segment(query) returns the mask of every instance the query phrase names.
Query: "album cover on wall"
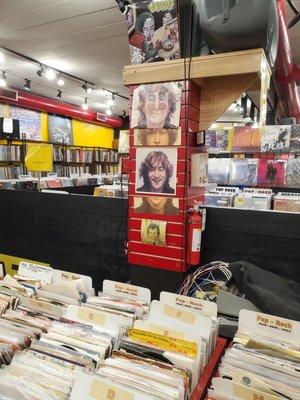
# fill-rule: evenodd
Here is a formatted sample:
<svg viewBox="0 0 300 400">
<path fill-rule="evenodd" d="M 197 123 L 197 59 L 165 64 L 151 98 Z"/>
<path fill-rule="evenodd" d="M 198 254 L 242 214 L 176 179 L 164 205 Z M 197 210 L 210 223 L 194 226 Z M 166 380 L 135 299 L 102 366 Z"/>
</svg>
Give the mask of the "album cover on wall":
<svg viewBox="0 0 300 400">
<path fill-rule="evenodd" d="M 137 214 L 141 214 L 146 213 L 146 214 L 169 215 L 179 215 L 179 199 L 172 198 L 160 196 L 149 196 L 145 197 L 134 197 L 134 212 Z"/>
<path fill-rule="evenodd" d="M 73 144 L 73 137 L 72 122 L 71 118 L 66 117 L 57 115 L 48 114 L 48 128 L 49 138 L 50 142 L 55 143 L 60 143 L 69 145 Z"/>
<path fill-rule="evenodd" d="M 290 146 L 290 152 L 293 152 L 300 153 L 300 124 L 296 125 L 292 125 L 291 129 Z"/>
<path fill-rule="evenodd" d="M 227 185 L 229 180 L 230 166 L 230 162 L 231 162 L 230 158 L 209 158 L 208 163 L 208 181 L 212 183 L 216 183 L 222 185 Z"/>
<path fill-rule="evenodd" d="M 132 106 L 131 123 L 131 128 L 137 128 L 158 129 L 162 128 L 169 129 L 175 129 L 179 127 L 182 87 L 180 82 L 166 82 L 164 83 L 144 84 L 140 85 L 134 90 Z"/>
<path fill-rule="evenodd" d="M 136 192 L 144 193 L 176 195 L 177 159 L 177 148 L 170 148 L 158 147 L 156 148 L 137 148 L 136 153 Z"/>
<path fill-rule="evenodd" d="M 294 159 L 290 159 L 287 161 L 286 170 L 286 186 L 289 187 L 300 188 L 300 158 L 296 158 Z"/>
<path fill-rule="evenodd" d="M 206 153 L 196 153 L 191 155 L 191 186 L 203 186 L 208 183 L 208 154 Z"/>
<path fill-rule="evenodd" d="M 118 148 L 118 153 L 121 154 L 129 154 L 129 130 L 120 130 Z"/>
<path fill-rule="evenodd" d="M 145 129 L 134 129 L 134 145 L 137 146 L 177 146 L 181 145 L 181 128 L 168 129 L 167 128 Z"/>
<path fill-rule="evenodd" d="M 277 187 L 285 186 L 285 180 L 286 160 L 263 160 L 262 158 L 259 162 L 258 177 L 258 184 L 262 186 L 266 186 Z"/>
<path fill-rule="evenodd" d="M 230 166 L 230 174 L 229 183 L 230 185 L 253 186 L 257 185 L 258 159 L 232 159 Z"/>
<path fill-rule="evenodd" d="M 233 136 L 233 144 L 232 151 L 238 152 L 253 151 L 260 151 L 260 128 L 253 128 L 250 126 L 238 126 L 234 127 Z"/>
<path fill-rule="evenodd" d="M 11 115 L 13 119 L 19 120 L 20 129 L 20 133 L 21 139 L 24 135 L 26 139 L 40 141 L 41 139 L 41 112 L 39 111 L 27 109 L 15 106 L 11 106 Z"/>
<path fill-rule="evenodd" d="M 135 64 L 167 60 L 180 58 L 180 49 L 178 27 L 176 6 L 174 0 L 163 1 L 151 0 L 146 0 L 129 5 L 125 7 L 125 15 L 127 26 L 131 63 Z"/>
<path fill-rule="evenodd" d="M 161 246 L 165 246 L 166 244 L 166 230 L 167 222 L 163 221 L 151 220 L 143 219 L 141 225 L 141 239 L 143 243 Z"/>
<path fill-rule="evenodd" d="M 262 127 L 261 146 L 261 152 L 266 152 L 285 153 L 289 152 L 290 145 L 291 127 L 290 125 L 273 125 L 267 126 Z"/>
<path fill-rule="evenodd" d="M 232 147 L 233 132 L 233 128 L 229 127 L 224 127 L 220 126 L 215 129 L 212 129 L 205 131 L 205 146 L 209 151 L 210 152 L 214 153 L 215 152 L 227 152 L 231 151 Z"/>
</svg>

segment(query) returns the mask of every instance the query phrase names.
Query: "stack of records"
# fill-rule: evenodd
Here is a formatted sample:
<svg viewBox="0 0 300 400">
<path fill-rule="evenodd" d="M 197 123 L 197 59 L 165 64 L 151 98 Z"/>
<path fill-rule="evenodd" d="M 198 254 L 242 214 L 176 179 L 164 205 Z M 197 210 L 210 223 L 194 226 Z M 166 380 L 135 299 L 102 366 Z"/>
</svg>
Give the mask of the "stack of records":
<svg viewBox="0 0 300 400">
<path fill-rule="evenodd" d="M 289 193 L 279 192 L 278 194 L 274 196 L 274 210 L 288 212 L 300 212 L 300 193 Z"/>
<path fill-rule="evenodd" d="M 272 400 L 287 399 L 298 400 L 300 396 L 300 326 L 298 322 L 270 315 L 243 310 L 240 313 L 238 331 L 233 341 L 233 346 L 226 351 L 219 369 L 219 377 L 212 380 L 212 387 L 207 394 L 210 400 L 238 400 L 259 399 Z"/>
<path fill-rule="evenodd" d="M 249 209 L 262 210 L 267 210 L 271 209 L 271 205 L 272 201 L 273 193 L 271 189 L 262 189 L 248 188 L 244 188 L 244 191 L 236 196 L 234 200 L 234 207 L 237 208 Z"/>
</svg>

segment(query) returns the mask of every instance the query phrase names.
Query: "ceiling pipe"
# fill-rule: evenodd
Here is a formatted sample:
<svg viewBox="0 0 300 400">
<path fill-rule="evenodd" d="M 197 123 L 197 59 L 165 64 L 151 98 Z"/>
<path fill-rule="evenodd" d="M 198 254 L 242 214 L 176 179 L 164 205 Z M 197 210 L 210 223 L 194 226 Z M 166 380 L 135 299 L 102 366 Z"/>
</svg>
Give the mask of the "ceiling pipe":
<svg viewBox="0 0 300 400">
<path fill-rule="evenodd" d="M 293 63 L 292 54 L 288 33 L 288 26 L 285 2 L 285 0 L 277 0 L 277 4 L 279 24 L 279 41 L 276 65 L 276 72 L 275 76 L 280 88 L 285 107 L 286 116 L 294 117 L 297 119 L 297 123 L 300 123 L 300 103 L 299 94 L 296 82 L 296 80 L 300 80 L 300 69 Z"/>
<path fill-rule="evenodd" d="M 46 112 L 61 115 L 78 119 L 83 121 L 114 128 L 122 128 L 122 122 L 120 118 L 116 117 L 111 117 L 104 115 L 106 114 L 97 113 L 91 110 L 84 110 L 80 107 L 59 101 L 53 99 L 35 95 L 34 94 L 21 91 L 18 90 L 18 100 L 14 101 L 9 99 L 1 98 L 0 101 L 4 103 L 12 104 L 18 106 Z"/>
</svg>

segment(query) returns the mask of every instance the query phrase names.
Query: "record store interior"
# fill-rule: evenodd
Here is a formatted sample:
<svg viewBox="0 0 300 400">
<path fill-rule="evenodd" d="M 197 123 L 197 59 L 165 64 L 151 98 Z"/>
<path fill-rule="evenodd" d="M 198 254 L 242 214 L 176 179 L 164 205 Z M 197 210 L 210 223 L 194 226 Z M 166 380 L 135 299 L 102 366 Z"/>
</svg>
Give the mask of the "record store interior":
<svg viewBox="0 0 300 400">
<path fill-rule="evenodd" d="M 0 400 L 300 400 L 300 0 L 0 0 Z"/>
</svg>

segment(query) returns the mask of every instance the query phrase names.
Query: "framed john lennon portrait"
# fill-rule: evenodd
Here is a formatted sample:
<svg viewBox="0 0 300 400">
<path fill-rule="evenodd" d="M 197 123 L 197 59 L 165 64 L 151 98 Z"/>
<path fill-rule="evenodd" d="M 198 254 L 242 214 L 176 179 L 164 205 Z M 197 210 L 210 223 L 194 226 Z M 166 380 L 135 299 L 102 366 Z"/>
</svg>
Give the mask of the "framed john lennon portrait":
<svg viewBox="0 0 300 400">
<path fill-rule="evenodd" d="M 178 128 L 160 128 L 152 129 L 148 128 L 144 129 L 134 129 L 134 145 L 137 146 L 181 146 L 181 127 Z"/>
<path fill-rule="evenodd" d="M 179 126 L 182 91 L 182 87 L 180 82 L 163 82 L 165 83 L 143 84 L 138 86 L 134 91 L 133 96 L 132 109 L 131 128 L 152 129 L 162 128 L 171 129 L 178 128 Z"/>
<path fill-rule="evenodd" d="M 162 147 L 150 148 L 136 148 L 136 185 L 135 189 L 137 193 L 161 194 L 176 195 L 177 171 L 177 148 L 166 148 Z"/>
</svg>

